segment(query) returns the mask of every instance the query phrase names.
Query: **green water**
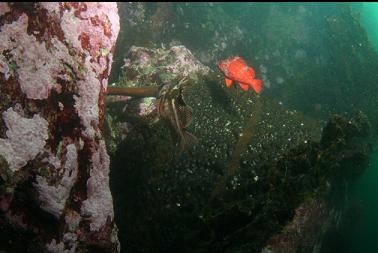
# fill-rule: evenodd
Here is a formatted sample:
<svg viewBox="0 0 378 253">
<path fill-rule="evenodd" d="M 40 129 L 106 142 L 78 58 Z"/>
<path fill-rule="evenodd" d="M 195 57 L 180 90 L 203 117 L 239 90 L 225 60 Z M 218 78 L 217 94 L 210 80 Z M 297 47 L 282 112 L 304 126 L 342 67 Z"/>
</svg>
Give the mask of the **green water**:
<svg viewBox="0 0 378 253">
<path fill-rule="evenodd" d="M 366 252 L 367 253 L 373 253 L 378 252 L 378 189 L 377 185 L 378 179 L 378 147 L 376 146 L 373 153 L 370 166 L 358 180 L 352 189 L 351 196 L 351 200 L 356 203 L 359 214 L 353 225 L 347 233 L 348 235 L 349 252 L 354 253 Z M 378 2 L 364 2 L 362 3 L 353 3 L 352 5 L 354 9 L 360 12 L 360 18 L 361 24 L 366 31 L 370 42 L 374 49 L 378 51 Z"/>
<path fill-rule="evenodd" d="M 360 11 L 361 13 L 361 23 L 367 32 L 369 40 L 375 49 L 378 50 L 378 28 L 377 30 L 378 24 L 378 3 L 376 2 L 365 2 L 363 3 L 355 3 L 354 7 Z"/>
<path fill-rule="evenodd" d="M 378 177 L 378 147 L 376 146 L 371 159 L 371 163 L 369 167 L 352 188 L 352 192 L 351 199 L 357 203 L 358 203 L 360 214 L 349 232 L 347 232 L 349 235 L 350 253 L 358 253 L 362 252 L 367 253 L 373 253 L 378 252 L 378 189 L 377 185 Z"/>
</svg>

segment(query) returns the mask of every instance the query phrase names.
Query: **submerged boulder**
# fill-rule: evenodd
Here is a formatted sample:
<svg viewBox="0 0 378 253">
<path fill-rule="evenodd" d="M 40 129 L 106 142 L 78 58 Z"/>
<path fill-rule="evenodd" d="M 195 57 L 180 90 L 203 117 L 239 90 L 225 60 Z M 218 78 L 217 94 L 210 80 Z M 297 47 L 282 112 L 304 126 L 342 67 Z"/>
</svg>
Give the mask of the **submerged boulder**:
<svg viewBox="0 0 378 253">
<path fill-rule="evenodd" d="M 265 253 L 294 253 L 317 252 L 321 250 L 328 253 L 328 241 L 334 232 L 342 228 L 344 219 L 349 219 L 348 215 L 352 207 L 348 200 L 348 189 L 350 184 L 362 173 L 369 163 L 369 156 L 372 151 L 369 141 L 371 130 L 370 124 L 365 115 L 359 112 L 354 118 L 350 119 L 337 115 L 333 116 L 324 128 L 315 163 L 312 169 L 322 174 L 315 175 L 313 171 L 310 180 L 319 180 L 318 190 L 323 189 L 316 194 L 311 194 L 296 208 L 294 217 L 283 227 L 281 231 L 272 236 L 268 241 L 267 246 L 260 252 Z M 340 242 L 332 242 L 333 245 L 338 245 Z M 341 251 L 345 251 L 339 246 Z"/>
<path fill-rule="evenodd" d="M 195 58 L 189 49 L 182 45 L 177 45 L 167 49 L 158 48 L 154 49 L 133 46 L 124 60 L 123 71 L 123 76 L 120 82 L 127 86 L 140 86 L 164 83 L 173 81 L 183 77 L 190 77 L 194 78 L 197 75 L 205 75 L 211 70 Z"/>
<path fill-rule="evenodd" d="M 114 222 L 112 198 L 109 187 L 109 160 L 103 136 L 104 102 L 107 79 L 110 73 L 113 52 L 119 29 L 119 19 L 116 3 L 57 3 L 0 3 L 0 113 L 1 117 L 0 132 L 0 213 L 0 251 L 12 252 L 82 252 L 86 251 L 119 252 L 117 228 Z"/>
</svg>

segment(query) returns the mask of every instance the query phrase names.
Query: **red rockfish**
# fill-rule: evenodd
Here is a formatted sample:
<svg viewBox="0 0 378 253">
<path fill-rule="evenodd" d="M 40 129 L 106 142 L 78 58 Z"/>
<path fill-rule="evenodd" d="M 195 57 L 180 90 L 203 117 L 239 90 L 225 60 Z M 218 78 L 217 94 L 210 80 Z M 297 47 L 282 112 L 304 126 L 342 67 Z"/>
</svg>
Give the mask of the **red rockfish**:
<svg viewBox="0 0 378 253">
<path fill-rule="evenodd" d="M 219 62 L 218 66 L 225 76 L 226 87 L 231 87 L 234 81 L 238 82 L 241 89 L 247 91 L 249 87 L 252 87 L 256 93 L 261 93 L 263 86 L 263 81 L 261 80 L 255 79 L 255 72 L 253 68 L 248 66 L 244 60 L 240 57 L 236 56 Z"/>
</svg>

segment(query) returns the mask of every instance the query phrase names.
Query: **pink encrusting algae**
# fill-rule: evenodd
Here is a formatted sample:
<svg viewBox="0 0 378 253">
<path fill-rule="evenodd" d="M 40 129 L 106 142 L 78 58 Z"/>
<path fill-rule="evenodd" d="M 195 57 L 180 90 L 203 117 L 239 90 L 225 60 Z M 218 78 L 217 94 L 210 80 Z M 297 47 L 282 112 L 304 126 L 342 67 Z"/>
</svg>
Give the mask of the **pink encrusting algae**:
<svg viewBox="0 0 378 253">
<path fill-rule="evenodd" d="M 4 82 L 0 87 L 1 96 L 10 100 L 2 101 L 0 111 L 4 124 L 0 129 L 0 156 L 4 157 L 11 172 L 19 174 L 16 183 L 31 180 L 38 197 L 39 208 L 53 216 L 62 229 L 56 234 L 43 230 L 43 221 L 34 220 L 29 210 L 15 210 L 11 202 L 20 201 L 11 196 L 0 197 L 7 221 L 31 231 L 40 231 L 34 236 L 48 252 L 69 252 L 84 251 L 94 245 L 105 249 L 110 252 L 120 251 L 113 216 L 113 206 L 111 193 L 109 187 L 109 159 L 103 139 L 102 126 L 105 111 L 104 98 L 111 67 L 115 43 L 120 29 L 117 3 L 73 2 L 46 2 L 24 4 L 12 3 L 0 3 L 0 79 Z M 94 238 L 102 238 L 100 242 Z"/>
<path fill-rule="evenodd" d="M 0 139 L 0 154 L 4 156 L 8 163 L 10 169 L 14 172 L 26 165 L 28 161 L 33 160 L 38 154 L 42 152 L 48 137 L 48 122 L 38 115 L 34 115 L 31 119 L 22 117 L 10 107 L 6 112 L 3 113 L 3 119 L 8 130 L 6 132 L 7 139 Z"/>
</svg>

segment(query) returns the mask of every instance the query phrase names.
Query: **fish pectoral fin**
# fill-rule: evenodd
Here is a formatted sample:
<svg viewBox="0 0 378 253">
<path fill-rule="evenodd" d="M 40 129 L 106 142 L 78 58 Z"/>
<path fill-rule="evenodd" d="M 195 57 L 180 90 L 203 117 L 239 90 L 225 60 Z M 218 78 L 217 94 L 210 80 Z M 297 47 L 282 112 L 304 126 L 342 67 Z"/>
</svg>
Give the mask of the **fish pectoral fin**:
<svg viewBox="0 0 378 253">
<path fill-rule="evenodd" d="M 239 82 L 239 84 L 242 90 L 247 91 L 249 87 L 249 85 L 248 84 Z"/>
<path fill-rule="evenodd" d="M 255 91 L 256 93 L 260 93 L 262 91 L 263 87 L 263 81 L 261 80 L 256 79 L 252 80 L 251 86 Z"/>
<path fill-rule="evenodd" d="M 226 85 L 228 88 L 231 87 L 231 86 L 233 82 L 234 81 L 228 78 L 225 78 L 225 81 Z"/>
</svg>

